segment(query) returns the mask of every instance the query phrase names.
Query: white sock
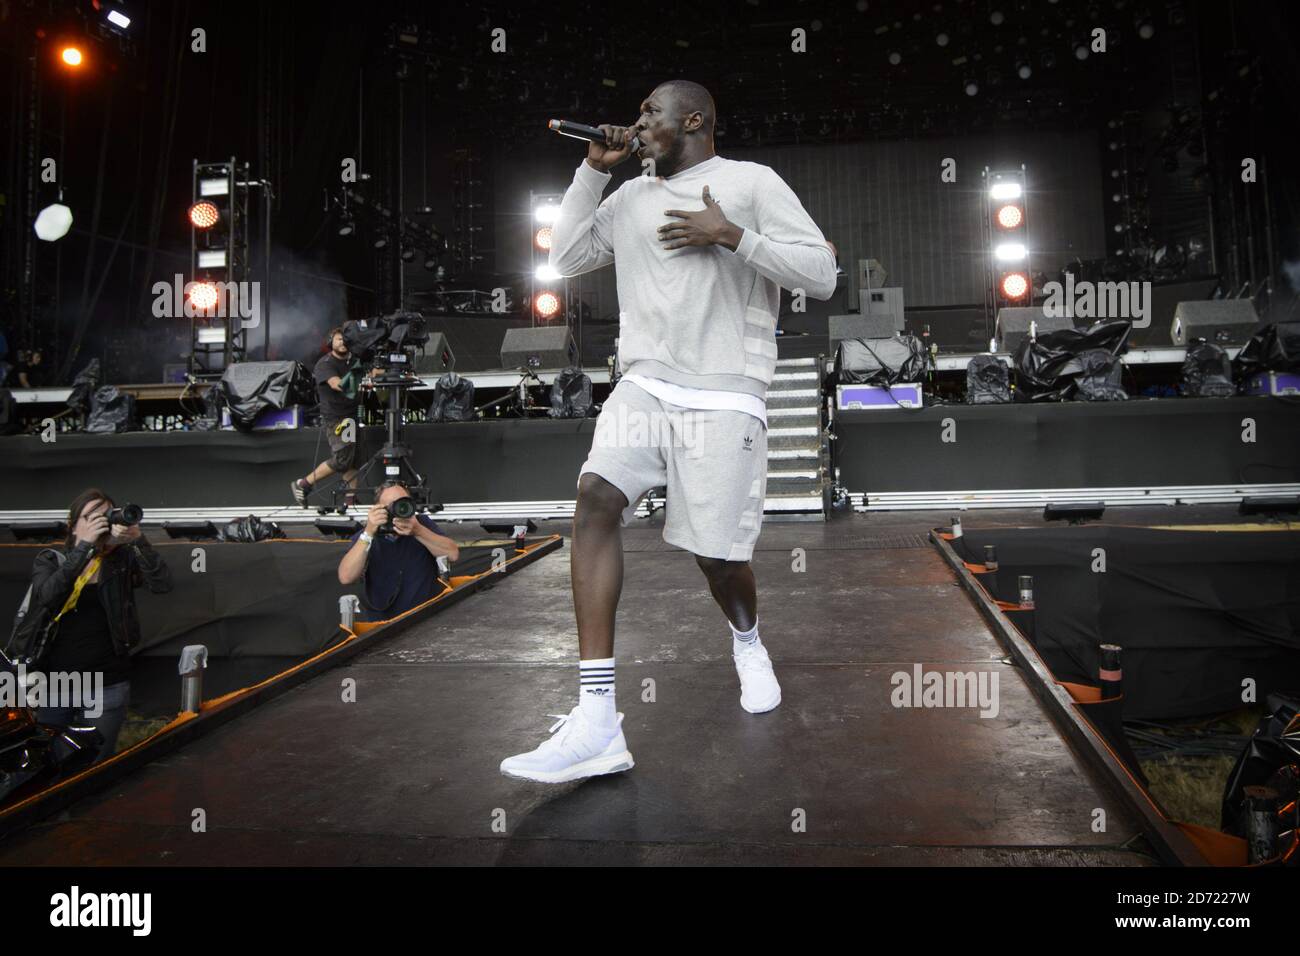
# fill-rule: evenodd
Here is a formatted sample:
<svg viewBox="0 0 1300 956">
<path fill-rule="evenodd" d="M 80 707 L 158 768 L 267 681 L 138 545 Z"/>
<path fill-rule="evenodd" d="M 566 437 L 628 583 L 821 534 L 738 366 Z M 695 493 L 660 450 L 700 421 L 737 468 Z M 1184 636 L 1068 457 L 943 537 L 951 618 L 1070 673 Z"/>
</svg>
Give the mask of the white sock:
<svg viewBox="0 0 1300 956">
<path fill-rule="evenodd" d="M 756 619 L 753 627 L 747 631 L 741 632 L 728 622 L 733 634 L 733 653 L 737 653 L 743 650 L 754 647 L 759 641 L 757 620 Z"/>
<path fill-rule="evenodd" d="M 579 703 L 582 713 L 595 724 L 604 727 L 616 726 L 617 720 L 615 701 L 615 661 L 613 657 L 604 659 L 592 659 L 580 660 L 580 696 Z"/>
</svg>

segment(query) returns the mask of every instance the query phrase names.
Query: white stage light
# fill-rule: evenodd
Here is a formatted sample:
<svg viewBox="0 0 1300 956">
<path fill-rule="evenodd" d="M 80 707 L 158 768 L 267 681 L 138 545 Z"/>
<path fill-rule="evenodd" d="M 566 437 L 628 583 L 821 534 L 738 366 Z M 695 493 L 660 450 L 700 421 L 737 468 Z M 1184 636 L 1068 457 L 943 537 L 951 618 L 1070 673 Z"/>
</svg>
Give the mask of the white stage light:
<svg viewBox="0 0 1300 956">
<path fill-rule="evenodd" d="M 1003 261 L 1016 261 L 1023 260 L 1027 253 L 1026 247 L 1022 244 L 1018 243 L 1003 243 L 996 246 L 995 251 L 996 258 Z"/>
<path fill-rule="evenodd" d="M 38 237 L 45 241 L 55 241 L 67 234 L 73 222 L 72 212 L 67 206 L 57 203 L 46 207 L 38 215 L 34 224 L 34 229 Z"/>
<path fill-rule="evenodd" d="M 993 185 L 990 190 L 991 199 L 1000 200 L 1005 200 L 1018 199 L 1022 194 L 1022 189 L 1019 183 L 1013 182 L 1001 182 Z"/>
<path fill-rule="evenodd" d="M 537 267 L 535 274 L 536 279 L 542 281 L 552 281 L 560 279 L 562 277 L 559 272 L 548 264 L 544 264 Z"/>
</svg>

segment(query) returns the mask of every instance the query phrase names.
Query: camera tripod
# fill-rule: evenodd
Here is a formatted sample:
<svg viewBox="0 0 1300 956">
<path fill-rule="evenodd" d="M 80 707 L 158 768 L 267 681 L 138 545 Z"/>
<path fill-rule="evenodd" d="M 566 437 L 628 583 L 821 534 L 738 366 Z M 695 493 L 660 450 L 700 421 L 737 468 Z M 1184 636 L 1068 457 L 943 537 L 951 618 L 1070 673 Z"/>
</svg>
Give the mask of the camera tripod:
<svg viewBox="0 0 1300 956">
<path fill-rule="evenodd" d="M 346 512 L 347 504 L 340 505 L 340 497 L 366 486 L 372 474 L 378 469 L 377 480 L 369 484 L 372 505 L 378 496 L 376 490 L 384 481 L 399 480 L 407 486 L 413 500 L 430 511 L 441 511 L 441 504 L 431 503 L 424 479 L 412 464 L 410 447 L 402 441 L 404 397 L 406 390 L 420 381 L 417 377 L 403 370 L 385 369 L 385 376 L 371 381 L 376 390 L 382 387 L 387 390 L 387 405 L 385 412 L 386 440 L 382 447 L 361 466 L 356 476 L 354 489 L 349 489 L 344 481 L 332 490 L 334 510 L 341 514 Z M 359 494 L 353 503 L 361 503 Z"/>
</svg>

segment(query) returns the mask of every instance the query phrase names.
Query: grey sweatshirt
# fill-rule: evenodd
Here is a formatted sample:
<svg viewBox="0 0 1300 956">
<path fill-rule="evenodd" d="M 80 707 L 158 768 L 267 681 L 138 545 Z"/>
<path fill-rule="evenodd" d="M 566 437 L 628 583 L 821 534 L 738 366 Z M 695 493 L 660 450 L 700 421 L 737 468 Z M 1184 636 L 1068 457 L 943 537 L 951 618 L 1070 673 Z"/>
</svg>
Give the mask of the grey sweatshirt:
<svg viewBox="0 0 1300 956">
<path fill-rule="evenodd" d="M 601 196 L 611 177 L 583 161 L 564 197 L 553 230 L 549 264 L 565 277 L 582 274 L 615 262 L 620 315 L 619 369 L 690 387 L 745 392 L 764 398 L 773 376 L 777 351 L 774 337 L 782 287 L 825 301 L 835 293 L 836 269 L 833 253 L 795 194 L 771 168 L 757 163 L 729 160 L 717 155 L 669 178 L 640 176 L 627 181 L 601 203 Z M 667 209 L 702 210 L 705 184 L 728 220 L 745 230 L 735 253 L 720 245 L 664 249 L 656 234 L 659 226 L 681 220 L 665 215 Z"/>
</svg>

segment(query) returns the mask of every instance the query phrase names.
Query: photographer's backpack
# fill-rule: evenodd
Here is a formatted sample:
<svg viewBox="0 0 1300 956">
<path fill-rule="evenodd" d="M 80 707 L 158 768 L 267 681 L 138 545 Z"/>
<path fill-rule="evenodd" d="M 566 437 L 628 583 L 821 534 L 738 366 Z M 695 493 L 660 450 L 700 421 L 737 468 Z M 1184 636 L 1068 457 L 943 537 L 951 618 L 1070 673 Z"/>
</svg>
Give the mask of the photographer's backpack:
<svg viewBox="0 0 1300 956">
<path fill-rule="evenodd" d="M 42 622 L 42 618 L 47 618 L 49 614 L 32 613 L 33 586 L 30 584 L 15 617 L 12 631 L 0 654 L 8 664 L 29 666 L 35 663 L 46 649 L 40 645 L 47 629 Z M 53 552 L 60 566 L 66 562 L 66 555 L 62 552 L 51 548 L 46 550 Z"/>
</svg>

